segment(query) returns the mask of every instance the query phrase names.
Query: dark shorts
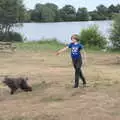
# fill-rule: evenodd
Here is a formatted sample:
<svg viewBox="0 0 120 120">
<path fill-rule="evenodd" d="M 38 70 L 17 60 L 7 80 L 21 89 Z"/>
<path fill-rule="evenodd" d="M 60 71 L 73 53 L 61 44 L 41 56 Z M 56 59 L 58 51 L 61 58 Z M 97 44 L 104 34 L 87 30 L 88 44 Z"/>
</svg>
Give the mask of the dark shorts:
<svg viewBox="0 0 120 120">
<path fill-rule="evenodd" d="M 82 64 L 82 58 L 78 58 L 76 59 L 72 58 L 72 62 L 75 69 L 77 68 L 81 68 Z"/>
</svg>

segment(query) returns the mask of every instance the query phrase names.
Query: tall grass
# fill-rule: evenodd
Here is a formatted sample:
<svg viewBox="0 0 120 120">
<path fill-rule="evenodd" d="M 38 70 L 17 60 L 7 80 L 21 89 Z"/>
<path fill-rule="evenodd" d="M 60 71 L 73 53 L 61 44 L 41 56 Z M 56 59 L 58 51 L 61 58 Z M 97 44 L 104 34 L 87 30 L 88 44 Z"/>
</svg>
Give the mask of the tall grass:
<svg viewBox="0 0 120 120">
<path fill-rule="evenodd" d="M 56 50 L 60 49 L 66 45 L 62 43 L 61 43 L 55 39 L 48 39 L 46 40 L 35 41 L 20 43 L 16 43 L 17 48 L 18 50 L 27 51 L 27 50 L 30 51 L 34 51 L 49 50 Z"/>
<path fill-rule="evenodd" d="M 110 37 L 109 37 L 112 44 L 112 49 L 116 51 L 118 51 L 116 50 L 120 51 L 120 14 L 115 14 L 114 16 L 113 23 L 111 28 L 111 32 Z"/>
<path fill-rule="evenodd" d="M 24 42 L 20 43 L 22 42 L 18 43 L 14 43 L 16 44 L 17 50 L 22 51 L 34 51 L 32 52 L 37 51 L 56 51 L 64 47 L 65 45 L 65 44 L 60 42 L 55 39 L 43 39 L 45 40 L 36 41 Z M 95 52 L 99 53 L 97 52 L 104 53 L 104 51 L 100 50 L 102 49 L 94 46 L 91 47 L 85 46 L 85 49 L 86 51 L 91 53 Z M 120 51 L 116 51 L 110 50 L 109 49 L 105 52 L 112 53 L 120 53 Z"/>
</svg>

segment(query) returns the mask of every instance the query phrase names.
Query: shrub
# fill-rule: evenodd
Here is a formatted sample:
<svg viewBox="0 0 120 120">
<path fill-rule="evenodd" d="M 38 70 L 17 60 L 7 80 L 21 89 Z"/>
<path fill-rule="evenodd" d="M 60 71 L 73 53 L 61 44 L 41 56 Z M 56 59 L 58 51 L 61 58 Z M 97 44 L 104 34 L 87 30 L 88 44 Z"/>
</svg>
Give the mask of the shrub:
<svg viewBox="0 0 120 120">
<path fill-rule="evenodd" d="M 97 26 L 95 25 L 91 26 L 89 28 L 85 29 L 82 30 L 79 36 L 80 36 L 80 40 L 86 47 L 93 48 L 93 47 L 96 48 L 105 48 L 107 43 L 106 39 L 99 31 Z"/>
<path fill-rule="evenodd" d="M 113 49 L 120 49 L 120 14 L 118 14 L 114 16 L 113 22 L 111 30 L 110 38 L 111 44 L 112 42 Z"/>
<path fill-rule="evenodd" d="M 0 37 L 0 41 L 13 42 L 23 42 L 24 41 L 22 35 L 16 32 L 10 32 L 7 34 L 2 34 Z"/>
</svg>

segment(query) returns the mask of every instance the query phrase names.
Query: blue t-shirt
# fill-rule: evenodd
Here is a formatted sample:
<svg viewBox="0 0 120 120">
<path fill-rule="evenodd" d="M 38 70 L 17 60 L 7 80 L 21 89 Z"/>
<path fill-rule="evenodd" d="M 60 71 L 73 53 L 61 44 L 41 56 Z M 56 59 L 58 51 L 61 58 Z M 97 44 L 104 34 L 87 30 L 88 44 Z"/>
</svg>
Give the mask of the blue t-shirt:
<svg viewBox="0 0 120 120">
<path fill-rule="evenodd" d="M 71 43 L 67 46 L 70 48 L 71 48 L 71 57 L 74 59 L 80 58 L 81 56 L 80 50 L 84 48 L 82 44 L 78 43 L 79 44 Z"/>
</svg>

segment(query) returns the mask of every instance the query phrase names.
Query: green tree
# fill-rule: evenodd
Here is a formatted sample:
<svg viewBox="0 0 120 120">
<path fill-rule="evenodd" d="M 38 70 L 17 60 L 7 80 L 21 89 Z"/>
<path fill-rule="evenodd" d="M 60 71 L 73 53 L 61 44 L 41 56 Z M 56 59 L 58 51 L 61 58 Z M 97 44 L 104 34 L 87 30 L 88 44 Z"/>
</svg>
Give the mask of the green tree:
<svg viewBox="0 0 120 120">
<path fill-rule="evenodd" d="M 108 8 L 107 7 L 103 5 L 100 5 L 96 7 L 97 9 L 97 11 L 101 19 L 101 20 L 105 20 L 108 19 Z"/>
<path fill-rule="evenodd" d="M 112 5 L 111 4 L 108 8 L 108 10 L 109 18 L 112 19 L 112 17 L 116 12 L 117 14 L 117 11 L 116 6 Z"/>
<path fill-rule="evenodd" d="M 47 3 L 44 5 L 51 9 L 55 12 L 57 12 L 58 8 L 59 7 L 55 4 L 51 3 Z"/>
<path fill-rule="evenodd" d="M 91 20 L 101 20 L 101 16 L 99 15 L 97 11 L 91 11 L 93 12 L 89 12 L 89 14 L 91 18 Z"/>
<path fill-rule="evenodd" d="M 117 4 L 116 9 L 117 9 L 117 13 L 120 13 L 120 4 Z"/>
<path fill-rule="evenodd" d="M 109 13 L 119 13 L 120 11 L 120 4 L 117 4 L 116 6 L 112 4 L 112 6 L 111 4 L 108 8 Z"/>
<path fill-rule="evenodd" d="M 6 40 L 9 38 L 9 34 L 11 31 L 13 26 L 14 27 L 19 21 L 19 23 L 24 21 L 24 19 L 25 15 L 24 17 L 25 10 L 22 0 L 0 0 L 0 40 Z"/>
<path fill-rule="evenodd" d="M 120 14 L 116 14 L 118 15 L 115 15 L 113 21 L 114 21 L 111 29 L 110 40 L 113 46 L 113 48 L 118 49 L 120 49 Z"/>
<path fill-rule="evenodd" d="M 57 6 L 56 5 L 51 3 L 46 3 L 48 4 L 36 4 L 35 9 L 32 11 L 31 16 L 32 21 L 41 22 L 54 22 L 56 20 L 57 12 Z"/>
<path fill-rule="evenodd" d="M 87 12 L 87 8 L 78 8 L 76 15 L 76 20 L 79 21 L 88 21 L 90 16 L 89 15 L 88 10 Z"/>
<path fill-rule="evenodd" d="M 34 9 L 32 10 L 31 11 L 31 20 L 36 22 L 40 22 L 41 20 L 41 8 L 44 6 L 41 4 L 36 4 Z"/>
<path fill-rule="evenodd" d="M 25 10 L 25 15 L 24 22 L 30 22 L 31 20 L 31 10 Z"/>
<path fill-rule="evenodd" d="M 80 34 L 80 41 L 86 46 L 92 48 L 105 48 L 107 41 L 106 43 L 106 38 L 100 33 L 97 26 L 90 26 L 89 28 L 85 29 L 82 30 Z"/>
<path fill-rule="evenodd" d="M 60 21 L 60 16 L 58 8 L 59 7 L 55 4 L 51 3 L 47 3 L 44 5 L 51 9 L 54 15 L 53 17 L 55 18 L 53 18 L 55 22 Z"/>
<path fill-rule="evenodd" d="M 55 13 L 51 10 L 53 9 L 48 8 L 50 7 L 44 6 L 42 7 L 41 8 L 41 21 L 44 22 L 54 22 L 55 17 Z"/>
<path fill-rule="evenodd" d="M 108 7 L 108 12 L 111 13 L 116 13 L 117 11 L 116 6 L 114 6 L 113 4 Z"/>
<path fill-rule="evenodd" d="M 60 16 L 63 21 L 75 21 L 76 19 L 76 9 L 71 5 L 66 5 L 61 9 L 60 10 Z"/>
</svg>

